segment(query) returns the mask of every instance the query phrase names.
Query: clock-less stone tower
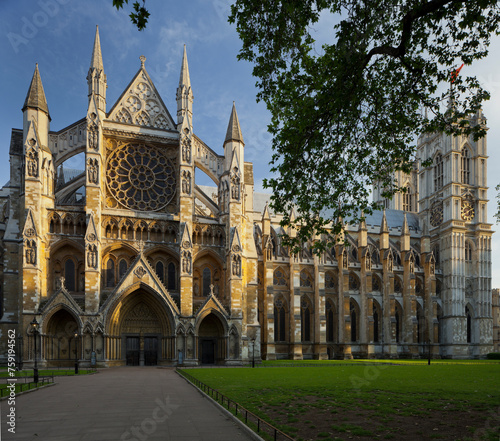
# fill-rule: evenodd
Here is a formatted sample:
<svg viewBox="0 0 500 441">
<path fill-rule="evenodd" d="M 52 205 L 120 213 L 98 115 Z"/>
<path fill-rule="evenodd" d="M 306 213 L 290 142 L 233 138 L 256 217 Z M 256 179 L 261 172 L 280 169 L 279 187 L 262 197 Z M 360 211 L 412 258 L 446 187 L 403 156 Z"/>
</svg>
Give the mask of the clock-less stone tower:
<svg viewBox="0 0 500 441">
<path fill-rule="evenodd" d="M 430 246 L 436 260 L 436 271 L 442 275 L 437 281 L 436 294 L 441 298 L 436 315 L 442 323 L 440 339 L 442 356 L 464 357 L 481 355 L 491 347 L 492 326 L 491 249 L 491 225 L 487 223 L 487 137 L 477 141 L 465 136 L 455 137 L 442 134 L 431 134 L 420 137 L 418 147 L 418 155 L 420 162 L 431 157 L 433 165 L 419 170 L 419 216 L 422 223 L 429 225 Z M 479 112 L 470 119 L 471 124 L 487 125 L 483 113 Z"/>
</svg>

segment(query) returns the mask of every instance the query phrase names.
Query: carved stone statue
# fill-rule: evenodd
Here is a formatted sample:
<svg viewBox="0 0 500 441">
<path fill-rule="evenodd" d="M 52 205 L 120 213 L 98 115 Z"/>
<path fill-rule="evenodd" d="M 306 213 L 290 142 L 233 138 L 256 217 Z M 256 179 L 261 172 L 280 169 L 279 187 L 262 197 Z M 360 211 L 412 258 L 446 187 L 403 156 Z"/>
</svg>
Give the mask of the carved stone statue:
<svg viewBox="0 0 500 441">
<path fill-rule="evenodd" d="M 26 247 L 25 254 L 26 264 L 33 265 L 37 264 L 36 263 L 36 244 L 34 240 L 30 240 L 26 241 Z"/>
<path fill-rule="evenodd" d="M 190 194 L 191 192 L 191 174 L 189 171 L 185 170 L 182 173 L 182 192 L 186 194 Z"/>
<path fill-rule="evenodd" d="M 89 245 L 88 248 L 87 263 L 90 268 L 92 268 L 96 269 L 97 267 L 97 246 L 95 245 Z"/>
<path fill-rule="evenodd" d="M 88 178 L 90 183 L 94 184 L 98 184 L 98 162 L 97 158 L 93 159 L 94 158 L 90 158 L 88 162 Z"/>
<path fill-rule="evenodd" d="M 241 276 L 241 256 L 237 255 L 235 255 L 234 257 L 233 255 L 232 270 L 232 275 L 237 277 Z"/>
<path fill-rule="evenodd" d="M 191 159 L 191 144 L 189 140 L 187 138 L 183 140 L 182 145 L 182 158 L 183 162 L 190 163 Z"/>
<path fill-rule="evenodd" d="M 89 124 L 87 132 L 87 135 L 89 148 L 97 150 L 99 146 L 98 145 L 98 130 L 96 125 L 94 124 Z"/>
<path fill-rule="evenodd" d="M 183 251 L 182 268 L 183 273 L 190 274 L 191 274 L 191 253 L 188 251 Z"/>
<path fill-rule="evenodd" d="M 36 151 L 32 150 L 28 153 L 27 158 L 27 172 L 28 176 L 33 177 L 37 177 L 38 175 L 38 154 Z"/>
</svg>

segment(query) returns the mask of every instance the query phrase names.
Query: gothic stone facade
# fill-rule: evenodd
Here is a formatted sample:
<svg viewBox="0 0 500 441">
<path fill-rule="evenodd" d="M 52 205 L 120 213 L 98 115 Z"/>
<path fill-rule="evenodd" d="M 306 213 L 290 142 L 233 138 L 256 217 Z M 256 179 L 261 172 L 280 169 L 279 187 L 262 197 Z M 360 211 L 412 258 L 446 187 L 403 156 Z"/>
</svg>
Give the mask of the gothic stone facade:
<svg viewBox="0 0 500 441">
<path fill-rule="evenodd" d="M 50 115 L 37 66 L 23 108 L 23 130 L 13 129 L 10 148 L 11 180 L 0 192 L 3 257 L 0 275 L 2 289 L 1 354 L 6 355 L 8 330 L 16 329 L 24 362 L 34 362 L 34 338 L 30 325 L 34 318 L 40 324 L 36 357 L 41 365 L 89 364 L 94 355 L 98 365 L 240 364 L 250 359 L 382 357 L 418 357 L 431 351 L 433 357 L 479 357 L 492 350 L 491 231 L 486 221 L 486 143 L 440 136 L 421 138 L 420 157 L 435 156 L 436 164 L 409 177 L 405 205 L 370 216 L 358 227 L 345 227 L 344 239 L 321 256 L 312 255 L 309 242 L 298 255 L 291 256 L 280 241 L 280 215 L 269 211 L 266 195 L 254 193 L 252 164 L 244 161 L 245 146 L 234 104 L 220 155 L 193 133 L 193 98 L 185 49 L 177 95 L 177 113 L 175 122 L 146 71 L 144 56 L 139 70 L 115 104 L 108 110 L 106 100 L 106 79 L 97 31 L 88 76 L 88 107 L 86 117 L 57 132 L 50 130 Z M 216 185 L 212 188 L 195 185 L 194 176 L 196 167 L 208 175 Z M 69 170 L 63 163 L 79 154 L 85 158 L 85 171 Z M 486 123 L 479 114 L 474 123 Z"/>
</svg>

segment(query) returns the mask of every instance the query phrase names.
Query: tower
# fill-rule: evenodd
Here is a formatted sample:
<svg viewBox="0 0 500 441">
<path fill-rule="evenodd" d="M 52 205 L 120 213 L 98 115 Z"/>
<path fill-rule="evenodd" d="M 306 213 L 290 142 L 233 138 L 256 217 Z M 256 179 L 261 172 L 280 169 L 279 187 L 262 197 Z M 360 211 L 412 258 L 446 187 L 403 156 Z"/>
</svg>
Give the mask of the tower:
<svg viewBox="0 0 500 441">
<path fill-rule="evenodd" d="M 486 179 L 487 149 L 486 136 L 476 141 L 471 137 L 440 134 L 425 134 L 418 141 L 418 157 L 420 161 L 431 158 L 433 165 L 419 170 L 420 193 L 419 212 L 421 223 L 428 223 L 430 238 L 430 247 L 436 261 L 436 295 L 440 301 L 438 305 L 439 337 L 443 357 L 467 357 L 483 355 L 491 350 L 492 335 L 491 306 L 491 225 L 487 223 L 487 188 Z M 470 118 L 470 124 L 486 126 L 486 120 L 480 111 Z"/>
</svg>

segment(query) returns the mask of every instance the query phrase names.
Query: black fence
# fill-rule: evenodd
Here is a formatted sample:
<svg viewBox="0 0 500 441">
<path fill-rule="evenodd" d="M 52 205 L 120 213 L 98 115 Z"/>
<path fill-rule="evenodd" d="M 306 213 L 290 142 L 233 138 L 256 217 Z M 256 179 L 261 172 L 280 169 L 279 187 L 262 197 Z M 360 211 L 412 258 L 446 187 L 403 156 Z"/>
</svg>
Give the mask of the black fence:
<svg viewBox="0 0 500 441">
<path fill-rule="evenodd" d="M 285 440 L 294 441 L 294 439 L 280 430 L 229 398 L 217 390 L 212 388 L 189 374 L 184 369 L 176 369 L 179 374 L 183 376 L 207 395 L 220 404 L 246 424 L 249 427 L 261 435 L 266 435 L 266 438 L 276 441 Z"/>
<path fill-rule="evenodd" d="M 22 392 L 34 389 L 41 386 L 54 383 L 54 376 L 47 376 L 39 377 L 37 384 L 33 380 L 33 377 L 17 377 L 17 381 L 9 383 L 3 383 L 7 386 L 16 385 L 15 393 L 16 395 Z M 11 388 L 3 387 L 0 384 L 0 398 L 8 396 L 11 394 Z"/>
</svg>

